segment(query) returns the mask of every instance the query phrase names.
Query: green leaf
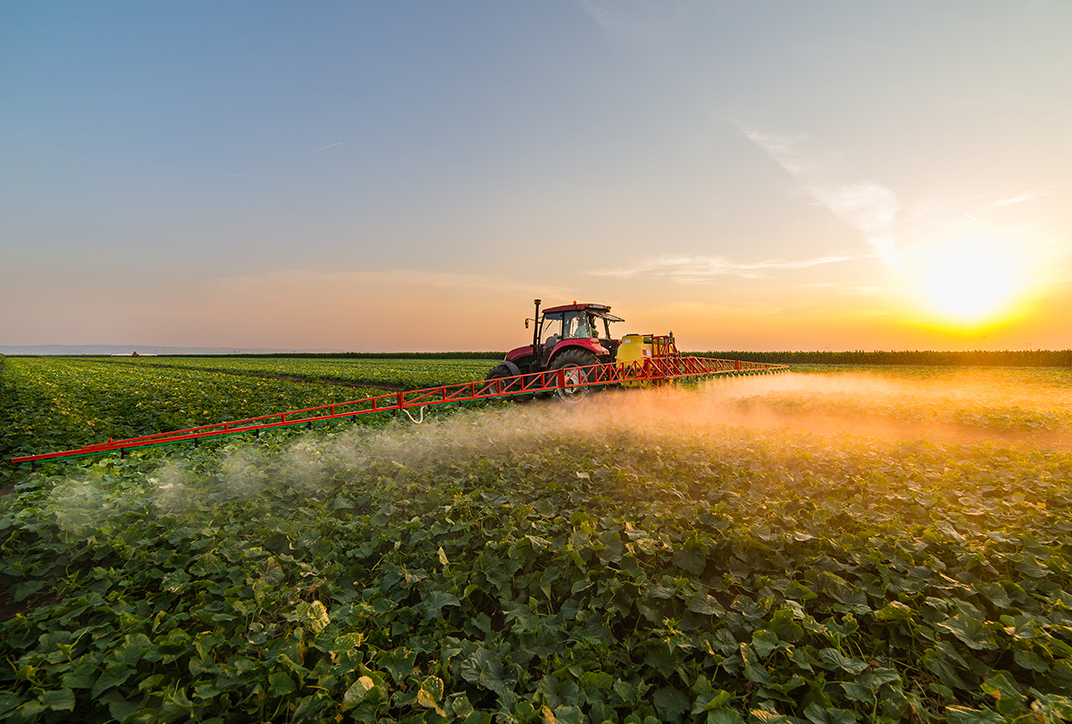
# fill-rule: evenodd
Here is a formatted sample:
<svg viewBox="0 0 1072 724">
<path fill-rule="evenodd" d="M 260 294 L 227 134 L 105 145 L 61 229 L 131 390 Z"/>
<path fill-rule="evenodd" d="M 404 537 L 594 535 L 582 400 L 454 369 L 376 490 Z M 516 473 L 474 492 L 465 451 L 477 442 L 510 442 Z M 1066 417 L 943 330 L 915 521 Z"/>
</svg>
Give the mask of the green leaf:
<svg viewBox="0 0 1072 724">
<path fill-rule="evenodd" d="M 1044 694 L 1032 689 L 1031 693 L 1036 699 L 1031 708 L 1037 712 L 1048 722 L 1055 724 L 1058 720 L 1072 721 L 1072 698 L 1054 694 Z"/>
<path fill-rule="evenodd" d="M 601 671 L 587 671 L 580 676 L 579 685 L 589 692 L 590 697 L 598 700 L 599 694 L 593 696 L 593 692 L 603 691 L 607 691 L 611 689 L 615 680 L 613 676 Z"/>
<path fill-rule="evenodd" d="M 857 721 L 857 717 L 853 712 L 841 709 L 833 708 L 825 708 L 814 702 L 806 707 L 804 714 L 807 719 L 814 724 L 853 724 Z"/>
<path fill-rule="evenodd" d="M 699 695 L 693 704 L 692 713 L 697 714 L 720 708 L 725 707 L 732 698 L 732 693 L 724 690 L 719 690 Z M 705 684 L 705 688 L 709 688 L 710 684 Z M 695 693 L 696 687 L 693 688 Z"/>
<path fill-rule="evenodd" d="M 881 620 L 888 621 L 907 621 L 911 619 L 915 613 L 913 609 L 906 605 L 898 601 L 893 601 L 884 607 L 875 611 L 875 616 Z"/>
<path fill-rule="evenodd" d="M 426 595 L 421 605 L 425 612 L 425 618 L 429 620 L 437 618 L 441 616 L 441 609 L 446 606 L 460 606 L 461 604 L 457 597 L 444 591 L 437 590 L 433 590 Z"/>
<path fill-rule="evenodd" d="M 957 616 L 938 623 L 936 628 L 949 632 L 970 648 L 977 650 L 985 650 L 997 648 L 991 632 L 985 628 L 983 623 L 978 615 L 967 612 L 961 612 Z"/>
<path fill-rule="evenodd" d="M 1037 672 L 1044 673 L 1050 669 L 1049 664 L 1041 657 L 1033 651 L 1025 650 L 1017 650 L 1014 655 L 1014 659 L 1018 665 L 1025 669 L 1031 670 Z"/>
<path fill-rule="evenodd" d="M 297 690 L 297 686 L 291 676 L 283 672 L 276 671 L 269 674 L 269 690 L 268 692 L 270 696 L 279 697 L 286 696 Z"/>
<path fill-rule="evenodd" d="M 786 716 L 779 713 L 775 710 L 768 708 L 764 708 L 770 704 L 763 704 L 760 708 L 756 708 L 749 711 L 749 718 L 761 724 L 788 724 L 792 721 Z"/>
<path fill-rule="evenodd" d="M 661 720 L 673 722 L 680 722 L 683 715 L 691 709 L 691 700 L 687 695 L 675 688 L 670 686 L 658 689 L 653 696 L 653 702 Z"/>
<path fill-rule="evenodd" d="M 76 660 L 73 666 L 61 676 L 61 682 L 63 687 L 73 689 L 91 689 L 96 681 L 98 676 L 96 668 L 92 661 L 80 660 Z"/>
<path fill-rule="evenodd" d="M 722 707 L 708 711 L 706 720 L 706 724 L 743 724 L 744 720 L 740 713 L 730 708 Z"/>
<path fill-rule="evenodd" d="M 752 643 L 752 647 L 760 659 L 765 659 L 779 646 L 780 642 L 779 638 L 774 632 L 766 629 L 753 632 Z"/>
<path fill-rule="evenodd" d="M 674 552 L 673 559 L 674 564 L 696 575 L 701 575 L 706 567 L 706 552 L 700 548 L 690 548 L 686 549 L 679 549 Z"/>
<path fill-rule="evenodd" d="M 433 676 L 428 676 L 422 682 L 420 688 L 417 693 L 416 702 L 422 706 L 433 709 L 441 716 L 446 716 L 446 714 L 440 706 L 440 700 L 442 699 L 444 691 L 444 683 L 440 678 Z"/>
<path fill-rule="evenodd" d="M 144 698 L 140 701 L 130 701 L 123 696 L 117 691 L 110 691 L 101 697 L 100 701 L 107 704 L 110 716 L 120 722 L 131 716 L 141 709 L 143 705 Z"/>
<path fill-rule="evenodd" d="M 688 604 L 688 610 L 699 615 L 713 615 L 722 616 L 726 612 L 717 599 L 701 591 L 690 597 Z"/>
<path fill-rule="evenodd" d="M 134 673 L 134 669 L 124 666 L 109 666 L 97 679 L 91 690 L 91 697 L 96 698 L 109 689 L 122 684 Z"/>
<path fill-rule="evenodd" d="M 38 698 L 44 706 L 54 711 L 73 711 L 76 703 L 76 699 L 72 690 L 68 688 L 62 688 L 62 689 L 43 692 Z"/>
<path fill-rule="evenodd" d="M 353 708 L 364 701 L 376 688 L 376 683 L 371 677 L 364 675 L 356 680 L 347 690 L 344 694 L 343 699 L 343 709 L 345 710 Z"/>
<path fill-rule="evenodd" d="M 1013 680 L 1002 671 L 986 679 L 980 686 L 983 692 L 993 697 L 996 701 L 998 712 L 1004 715 L 1018 715 L 1024 713 L 1023 702 L 1025 698 Z"/>
<path fill-rule="evenodd" d="M 376 661 L 379 666 L 388 671 L 397 683 L 403 683 L 407 677 L 413 673 L 413 666 L 417 655 L 416 651 L 404 647 L 400 647 L 389 652 L 384 653 L 377 657 Z"/>
<path fill-rule="evenodd" d="M 557 724 L 583 724 L 584 718 L 582 714 L 581 709 L 575 706 L 568 705 L 564 705 L 555 708 L 553 712 L 553 721 Z"/>
<path fill-rule="evenodd" d="M 513 689 L 517 682 L 513 675 L 509 673 L 503 663 L 502 659 L 483 648 L 479 648 L 462 662 L 460 666 L 460 673 L 465 680 L 477 683 L 496 693 L 501 694 Z"/>
<path fill-rule="evenodd" d="M 629 682 L 619 679 L 617 679 L 613 685 L 612 690 L 616 696 L 620 698 L 624 704 L 631 705 L 638 701 L 638 691 L 636 686 Z"/>
<path fill-rule="evenodd" d="M 1006 724 L 1007 720 L 1001 715 L 988 709 L 980 710 L 958 705 L 946 706 L 947 722 L 950 724 Z"/>
<path fill-rule="evenodd" d="M 23 698 L 12 691 L 0 691 L 0 716 L 4 715 L 16 708 L 23 703 Z"/>
<path fill-rule="evenodd" d="M 307 604 L 303 602 L 298 604 L 297 611 L 299 619 L 310 629 L 316 633 L 320 632 L 330 624 L 330 618 L 326 607 L 321 601 L 317 600 Z"/>
<path fill-rule="evenodd" d="M 769 684 L 770 673 L 766 668 L 758 659 L 753 648 L 748 644 L 740 644 L 739 649 L 739 653 L 744 666 L 744 672 L 746 680 L 765 686 Z"/>
<path fill-rule="evenodd" d="M 11 590 L 11 597 L 16 602 L 21 601 L 40 590 L 44 587 L 44 581 L 40 580 L 30 580 L 28 581 L 22 581 L 15 585 Z"/>
<path fill-rule="evenodd" d="M 845 656 L 835 649 L 831 648 L 826 648 L 819 652 L 821 657 L 827 668 L 832 669 L 839 669 L 854 675 L 860 674 L 868 669 L 868 664 L 860 659 Z"/>
</svg>

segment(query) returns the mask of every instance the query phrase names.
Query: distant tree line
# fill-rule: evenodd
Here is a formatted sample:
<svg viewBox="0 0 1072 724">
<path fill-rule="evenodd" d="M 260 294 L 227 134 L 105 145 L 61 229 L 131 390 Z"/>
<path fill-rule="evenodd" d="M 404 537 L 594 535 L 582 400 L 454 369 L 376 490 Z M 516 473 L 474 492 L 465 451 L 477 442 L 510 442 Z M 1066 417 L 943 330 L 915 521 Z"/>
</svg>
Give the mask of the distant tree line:
<svg viewBox="0 0 1072 724">
<path fill-rule="evenodd" d="M 936 366 L 1013 366 L 1036 367 L 1072 367 L 1072 350 L 1032 350 L 910 351 L 869 351 L 858 350 L 837 352 L 827 351 L 788 351 L 766 352 L 731 351 L 720 352 L 714 351 L 691 353 L 696 356 L 768 363 L 789 364 L 903 365 Z"/>
</svg>

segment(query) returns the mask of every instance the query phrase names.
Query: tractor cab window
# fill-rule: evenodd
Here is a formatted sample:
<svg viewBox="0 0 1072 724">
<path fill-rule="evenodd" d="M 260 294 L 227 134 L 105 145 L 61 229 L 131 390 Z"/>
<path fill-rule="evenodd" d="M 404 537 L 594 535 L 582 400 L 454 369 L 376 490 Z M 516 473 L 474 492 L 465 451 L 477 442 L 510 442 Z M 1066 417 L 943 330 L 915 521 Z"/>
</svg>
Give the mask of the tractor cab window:
<svg viewBox="0 0 1072 724">
<path fill-rule="evenodd" d="M 544 345 L 552 346 L 562 339 L 563 335 L 563 317 L 561 314 L 543 315 L 541 332 Z"/>
<path fill-rule="evenodd" d="M 594 336 L 597 331 L 594 316 L 581 311 L 567 312 L 564 321 L 564 336 L 575 338 L 590 338 Z"/>
</svg>

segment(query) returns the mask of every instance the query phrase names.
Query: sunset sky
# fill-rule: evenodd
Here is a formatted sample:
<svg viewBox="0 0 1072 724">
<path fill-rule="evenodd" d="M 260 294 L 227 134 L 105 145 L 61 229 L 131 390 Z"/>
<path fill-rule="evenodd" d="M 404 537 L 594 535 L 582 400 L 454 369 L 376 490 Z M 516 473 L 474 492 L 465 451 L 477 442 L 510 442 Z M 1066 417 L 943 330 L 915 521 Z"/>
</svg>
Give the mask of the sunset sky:
<svg viewBox="0 0 1072 724">
<path fill-rule="evenodd" d="M 101 344 L 366 351 L 503 350 L 525 343 L 532 303 L 602 302 L 627 319 L 616 333 L 673 331 L 685 350 L 1005 349 L 1072 348 L 1072 2 L 904 1 L 886 3 L 608 0 L 341 2 L 48 2 L 8 0 L 0 4 L 0 345 Z"/>
</svg>

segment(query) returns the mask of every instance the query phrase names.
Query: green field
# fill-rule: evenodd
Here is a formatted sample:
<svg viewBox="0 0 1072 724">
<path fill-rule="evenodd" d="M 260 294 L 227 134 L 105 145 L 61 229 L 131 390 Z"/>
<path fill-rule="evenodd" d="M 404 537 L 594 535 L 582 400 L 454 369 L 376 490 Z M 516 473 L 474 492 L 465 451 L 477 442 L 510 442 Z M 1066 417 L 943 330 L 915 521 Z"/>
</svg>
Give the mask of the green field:
<svg viewBox="0 0 1072 724">
<path fill-rule="evenodd" d="M 12 721 L 175 721 L 638 722 L 1055 722 L 1072 718 L 1072 370 L 1065 368 L 799 367 L 791 374 L 718 380 L 684 388 L 603 393 L 574 406 L 540 402 L 438 410 L 422 426 L 389 417 L 156 449 L 4 470 L 0 515 L 0 718 Z M 0 370 L 3 457 L 348 399 L 380 391 L 481 378 L 488 365 L 448 360 L 110 359 L 6 358 Z"/>
</svg>

